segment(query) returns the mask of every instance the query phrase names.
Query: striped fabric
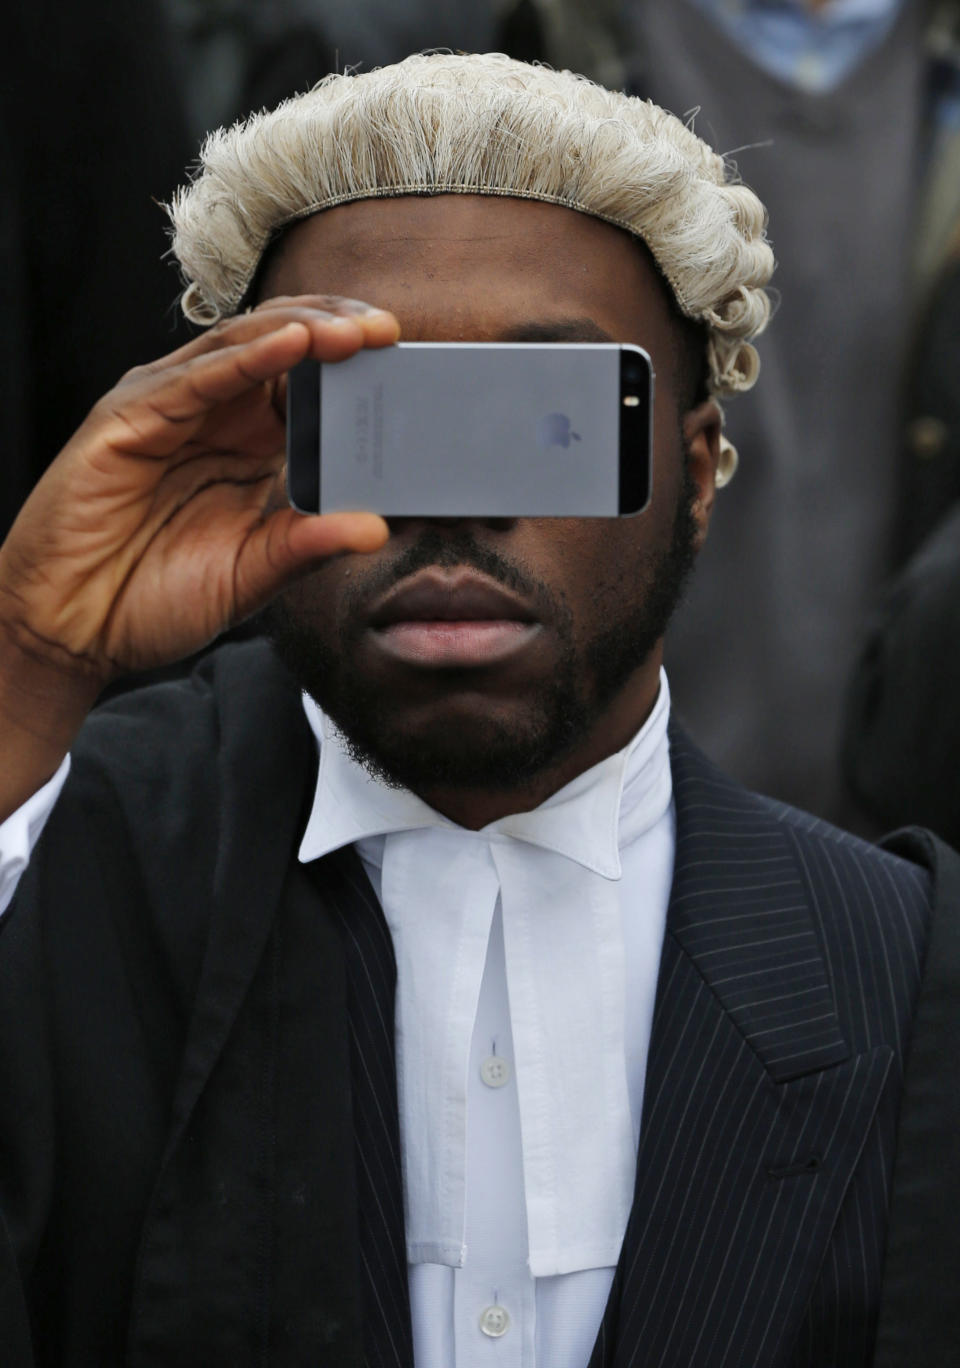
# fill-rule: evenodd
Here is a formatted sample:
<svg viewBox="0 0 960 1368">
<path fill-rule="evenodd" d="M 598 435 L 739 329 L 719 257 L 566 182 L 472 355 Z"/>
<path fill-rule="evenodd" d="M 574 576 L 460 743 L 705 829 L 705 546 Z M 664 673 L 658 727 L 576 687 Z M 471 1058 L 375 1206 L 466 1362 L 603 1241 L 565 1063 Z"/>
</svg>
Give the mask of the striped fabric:
<svg viewBox="0 0 960 1368">
<path fill-rule="evenodd" d="M 677 732 L 671 746 L 679 832 L 676 868 L 653 1030 L 635 1199 L 615 1290 L 590 1368 L 760 1367 L 866 1368 L 872 1358 L 903 1048 L 909 1034 L 928 908 L 926 877 L 920 870 L 879 855 L 831 828 L 741 790 L 717 771 Z"/>
<path fill-rule="evenodd" d="M 307 870 L 295 861 L 316 755 L 296 689 L 259 646 L 227 648 L 191 681 L 144 691 L 93 716 L 76 751 L 73 773 L 4 925 L 2 971 L 4 1108 L 0 1109 L 6 1298 L 0 1297 L 0 1364 L 125 1363 L 130 1368 L 301 1368 L 412 1368 L 393 1043 L 394 962 L 388 930 L 354 852 L 338 852 Z M 872 1360 L 905 1042 L 910 1038 L 930 897 L 927 875 L 913 865 L 739 789 L 676 733 L 671 744 L 679 839 L 651 1042 L 634 1203 L 611 1296 L 588 1368 L 868 1368 Z M 36 1360 L 24 1343 L 26 1304 L 33 1304 Z"/>
<path fill-rule="evenodd" d="M 379 903 L 356 854 L 350 848 L 308 867 L 319 880 L 324 898 L 338 920 L 342 933 L 346 963 L 359 1221 L 364 1368 L 414 1368 L 405 1242 L 394 1040 L 395 961 L 391 937 Z"/>
<path fill-rule="evenodd" d="M 800 814 L 747 793 L 718 772 L 677 732 L 671 746 L 678 822 L 676 869 L 652 1035 L 635 1201 L 614 1286 L 589 1368 L 827 1368 L 868 1368 L 872 1354 L 902 1060 L 917 989 L 928 902 L 926 875 Z M 348 966 L 367 1368 L 412 1368 L 398 1145 L 392 1031 L 394 967 L 389 934 L 360 864 L 349 854 L 319 863 L 320 886 L 342 927 Z"/>
</svg>

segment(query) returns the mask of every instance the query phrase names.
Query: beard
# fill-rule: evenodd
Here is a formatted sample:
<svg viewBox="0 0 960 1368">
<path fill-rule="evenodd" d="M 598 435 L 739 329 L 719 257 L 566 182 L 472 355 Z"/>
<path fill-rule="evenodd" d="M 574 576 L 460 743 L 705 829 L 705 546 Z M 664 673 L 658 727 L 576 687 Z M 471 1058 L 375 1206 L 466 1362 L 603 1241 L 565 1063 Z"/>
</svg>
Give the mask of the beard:
<svg viewBox="0 0 960 1368">
<path fill-rule="evenodd" d="M 509 792 L 521 790 L 562 763 L 652 653 L 680 601 L 696 556 L 696 527 L 691 509 L 697 491 L 685 463 L 669 547 L 646 561 L 643 587 L 627 584 L 616 612 L 598 601 L 595 630 L 578 645 L 569 605 L 545 584 L 529 578 L 488 546 L 478 542 L 468 525 L 426 528 L 416 542 L 391 564 L 344 591 L 339 631 L 330 640 L 309 627 L 284 596 L 274 601 L 262 614 L 262 625 L 280 659 L 338 728 L 348 753 L 381 783 L 419 793 L 433 789 Z M 439 725 L 427 734 L 412 734 L 387 692 L 354 664 L 364 616 L 356 610 L 413 573 L 431 566 L 470 566 L 533 603 L 554 631 L 560 648 L 556 666 L 521 717 L 504 720 L 486 714 L 461 725 Z M 476 672 L 448 668 L 440 673 L 436 692 L 477 689 Z"/>
</svg>

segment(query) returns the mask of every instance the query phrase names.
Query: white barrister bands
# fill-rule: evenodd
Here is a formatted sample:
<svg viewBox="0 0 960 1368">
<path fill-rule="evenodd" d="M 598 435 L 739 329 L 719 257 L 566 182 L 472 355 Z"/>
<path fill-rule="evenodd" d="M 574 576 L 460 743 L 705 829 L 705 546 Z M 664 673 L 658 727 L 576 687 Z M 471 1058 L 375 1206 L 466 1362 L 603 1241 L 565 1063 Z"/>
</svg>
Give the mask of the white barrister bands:
<svg viewBox="0 0 960 1368">
<path fill-rule="evenodd" d="M 467 1188 L 467 1107 L 471 1045 L 494 914 L 501 911 L 520 1126 L 529 1272 L 539 1278 L 616 1265 L 630 1208 L 636 1155 L 638 1102 L 628 1091 L 630 1045 L 625 1038 L 625 951 L 620 849 L 661 823 L 671 804 L 671 787 L 666 732 L 670 698 L 664 677 L 653 714 L 630 746 L 580 776 L 532 812 L 508 816 L 476 833 L 457 827 L 410 793 L 378 784 L 343 752 L 335 731 L 308 699 L 305 704 L 313 726 L 321 731 L 321 761 L 315 800 L 299 856 L 309 860 L 354 841 L 375 883 L 392 936 L 397 963 L 396 1039 L 409 1263 L 464 1267 Z"/>
</svg>

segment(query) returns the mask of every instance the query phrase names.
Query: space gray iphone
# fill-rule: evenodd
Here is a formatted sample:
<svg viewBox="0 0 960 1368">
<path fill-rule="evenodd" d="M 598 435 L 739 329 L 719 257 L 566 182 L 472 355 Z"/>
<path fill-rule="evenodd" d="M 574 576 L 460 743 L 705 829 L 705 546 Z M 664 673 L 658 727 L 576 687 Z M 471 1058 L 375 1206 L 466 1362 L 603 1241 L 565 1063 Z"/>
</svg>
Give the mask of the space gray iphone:
<svg viewBox="0 0 960 1368">
<path fill-rule="evenodd" d="M 653 373 L 649 355 L 638 347 L 614 344 L 524 343 L 402 343 L 390 348 L 361 351 L 343 363 L 323 365 L 307 360 L 291 371 L 288 389 L 288 485 L 292 504 L 305 513 L 365 509 L 388 516 L 615 516 L 639 512 L 649 501 Z"/>
</svg>

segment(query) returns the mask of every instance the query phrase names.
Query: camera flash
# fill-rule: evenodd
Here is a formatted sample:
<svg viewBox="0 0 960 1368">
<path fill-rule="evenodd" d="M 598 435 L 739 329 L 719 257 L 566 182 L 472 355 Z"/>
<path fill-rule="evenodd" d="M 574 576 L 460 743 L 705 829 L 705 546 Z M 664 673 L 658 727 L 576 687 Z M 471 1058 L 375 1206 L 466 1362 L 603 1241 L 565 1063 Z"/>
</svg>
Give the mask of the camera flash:
<svg viewBox="0 0 960 1368">
<path fill-rule="evenodd" d="M 640 401 L 638 395 L 626 395 L 623 399 L 624 406 L 629 407 L 637 407 Z"/>
</svg>

